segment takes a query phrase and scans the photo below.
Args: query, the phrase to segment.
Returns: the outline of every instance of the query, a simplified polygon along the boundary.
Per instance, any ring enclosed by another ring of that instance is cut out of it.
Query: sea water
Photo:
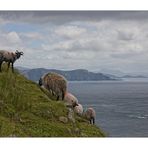
[[[68,85],[69,91],[75,95],[83,106],[85,110],[89,107],[93,107],[95,109],[96,113],[96,125],[98,125],[108,136],[113,137],[148,137],[148,80],[144,79],[140,80],[133,80],[135,79],[129,80],[127,79],[123,81],[101,81],[73,82],[69,82]]]

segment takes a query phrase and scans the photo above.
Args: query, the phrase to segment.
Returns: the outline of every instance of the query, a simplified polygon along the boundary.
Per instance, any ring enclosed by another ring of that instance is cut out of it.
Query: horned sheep
[[[49,73],[48,73],[42,76],[39,80],[39,85],[44,87],[45,88],[49,91],[51,91],[52,95],[56,95],[58,101],[61,96],[62,100],[64,100],[65,94],[67,90],[67,81],[62,75],[55,73],[51,72]]]
[[[17,49],[15,53],[14,52],[10,52],[5,50],[0,50],[0,73],[2,71],[1,68],[2,63],[4,62],[8,62],[8,70],[10,66],[11,63],[12,65],[12,70],[14,73],[14,62],[21,57],[22,54],[23,56],[23,52],[19,52]]]

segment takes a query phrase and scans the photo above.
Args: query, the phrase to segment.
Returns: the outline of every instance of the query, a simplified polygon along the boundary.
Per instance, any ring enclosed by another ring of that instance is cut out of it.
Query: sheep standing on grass
[[[83,106],[81,104],[77,104],[79,105],[74,107],[74,112],[79,115],[81,116],[83,113]]]
[[[61,96],[62,100],[64,100],[65,94],[67,90],[67,81],[62,75],[55,73],[54,73],[51,72],[46,74],[40,78],[39,83],[40,86],[44,86],[44,88],[45,88],[49,91],[51,91],[52,95],[56,95],[58,101]]]
[[[89,123],[91,124],[95,124],[95,120],[96,114],[94,109],[92,108],[88,108],[84,114],[84,117],[91,122]]]
[[[12,65],[12,70],[14,73],[14,62],[18,59],[19,59],[22,54],[23,56],[23,52],[19,52],[17,49],[15,53],[13,52],[6,51],[4,50],[0,50],[0,73],[1,71],[1,66],[3,62],[8,62],[8,70],[10,66],[10,62]]]
[[[75,96],[68,92],[66,92],[64,100],[65,101],[67,106],[71,106],[72,107],[78,106],[78,100]]]

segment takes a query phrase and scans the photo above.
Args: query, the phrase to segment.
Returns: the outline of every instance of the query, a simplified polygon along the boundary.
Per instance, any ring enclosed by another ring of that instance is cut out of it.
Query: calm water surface
[[[136,80],[128,81],[130,80],[122,81],[108,81],[86,82],[69,82],[68,87],[69,87],[69,91],[74,94],[78,98],[80,103],[83,105],[84,109],[88,107],[93,107],[96,111],[96,124],[100,127],[111,137],[148,137],[148,80]]]

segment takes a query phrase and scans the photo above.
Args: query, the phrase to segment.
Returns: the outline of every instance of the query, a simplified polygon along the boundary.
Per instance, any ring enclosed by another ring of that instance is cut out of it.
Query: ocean
[[[95,109],[96,113],[96,125],[97,125],[110,137],[148,137],[148,79],[126,79],[123,81],[102,81],[72,82],[72,81],[68,83],[68,87],[69,91],[77,97],[79,101],[83,106],[85,110],[89,107],[93,107]]]

